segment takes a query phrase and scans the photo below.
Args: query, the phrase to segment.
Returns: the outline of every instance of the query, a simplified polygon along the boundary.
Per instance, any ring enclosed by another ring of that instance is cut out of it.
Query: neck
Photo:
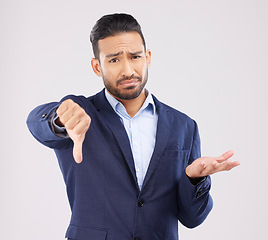
[[[142,106],[146,98],[146,91],[144,88],[140,95],[136,98],[135,99],[127,100],[118,99],[124,106],[125,107],[127,112],[131,118],[135,116],[135,115],[139,110]]]

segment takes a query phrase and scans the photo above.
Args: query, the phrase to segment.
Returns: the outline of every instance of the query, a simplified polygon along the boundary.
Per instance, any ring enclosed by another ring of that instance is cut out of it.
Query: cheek
[[[145,61],[141,61],[133,63],[133,65],[132,66],[135,71],[140,77],[144,77],[144,74],[145,76],[147,70],[147,66]]]
[[[142,73],[142,75],[144,78],[147,72],[147,70],[148,68],[146,63],[143,64]]]
[[[119,79],[120,75],[116,69],[117,68],[109,67],[104,67],[102,70],[102,74],[106,81],[110,83],[111,84],[115,83],[118,79]]]

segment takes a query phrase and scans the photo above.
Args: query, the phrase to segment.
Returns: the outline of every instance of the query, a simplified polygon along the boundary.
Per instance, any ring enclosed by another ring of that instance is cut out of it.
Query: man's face
[[[140,36],[137,32],[128,32],[126,33],[122,33],[99,40],[98,44],[99,50],[99,60],[95,59],[92,60],[92,66],[95,73],[103,78],[103,81],[106,88],[111,94],[119,100],[128,100],[137,98],[143,90],[148,78],[148,69],[150,65],[151,53],[148,49],[145,53],[143,42]]]

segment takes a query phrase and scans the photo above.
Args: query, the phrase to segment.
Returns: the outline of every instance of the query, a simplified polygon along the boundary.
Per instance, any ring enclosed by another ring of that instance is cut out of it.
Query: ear
[[[145,52],[147,64],[147,68],[149,68],[151,63],[151,51],[150,50],[146,50],[146,54]]]
[[[92,58],[91,63],[92,68],[94,72],[97,76],[102,77],[102,74],[100,66],[99,60],[95,58]]]

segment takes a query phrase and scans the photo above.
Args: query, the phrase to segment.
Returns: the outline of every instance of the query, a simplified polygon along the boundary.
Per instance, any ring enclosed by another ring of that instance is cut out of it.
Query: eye
[[[133,58],[131,59],[135,59],[133,60],[138,59],[142,57],[140,55],[136,55],[131,57]]]
[[[118,62],[118,59],[116,58],[112,58],[114,59],[109,60],[109,63],[114,63]]]

